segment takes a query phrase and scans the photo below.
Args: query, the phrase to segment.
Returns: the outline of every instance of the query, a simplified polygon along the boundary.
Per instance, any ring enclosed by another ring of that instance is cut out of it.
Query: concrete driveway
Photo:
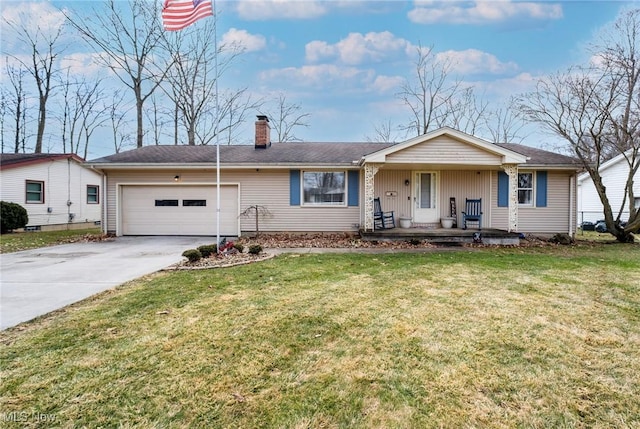
[[[181,254],[184,250],[204,244],[215,243],[215,237],[118,237],[111,241],[67,244],[0,255],[0,329],[5,329],[82,300],[95,294],[147,274],[152,273],[182,260]]]

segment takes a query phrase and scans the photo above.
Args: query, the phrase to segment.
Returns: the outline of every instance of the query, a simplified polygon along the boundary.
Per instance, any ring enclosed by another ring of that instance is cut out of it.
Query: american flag
[[[166,31],[175,31],[180,30],[192,24],[199,19],[213,15],[212,0],[166,0],[162,12],[163,25]]]

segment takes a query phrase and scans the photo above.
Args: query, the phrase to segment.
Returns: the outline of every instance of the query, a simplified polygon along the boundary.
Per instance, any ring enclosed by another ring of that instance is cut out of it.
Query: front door
[[[415,172],[414,176],[413,221],[419,223],[434,223],[439,221],[439,216],[437,204],[437,192],[438,186],[437,182],[438,176],[436,172]]]

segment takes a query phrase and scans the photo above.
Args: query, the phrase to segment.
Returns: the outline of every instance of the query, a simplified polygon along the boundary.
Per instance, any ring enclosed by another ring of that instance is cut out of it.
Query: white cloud
[[[380,75],[375,77],[372,87],[376,92],[381,93],[386,93],[395,92],[402,86],[405,81],[405,78],[398,76],[388,76]]]
[[[315,41],[311,42],[306,45],[306,59],[310,62],[318,62],[325,59],[329,59],[338,58],[343,64],[356,65],[366,62],[378,62],[391,59],[400,55],[406,55],[412,45],[406,40],[395,36],[387,30],[383,32],[371,32],[366,34],[358,33],[350,33],[347,37],[332,45],[322,41]]]
[[[459,24],[484,24],[500,22],[521,18],[525,18],[545,20],[562,18],[563,13],[561,4],[525,2],[513,2],[509,0],[477,0],[470,2],[415,1],[415,8],[408,13],[408,17],[412,22],[422,24],[450,23]]]
[[[236,9],[240,17],[245,20],[256,21],[276,19],[311,19],[321,17],[327,13],[327,8],[320,1],[310,0],[290,1],[292,0],[245,0],[237,2]]]
[[[539,77],[529,73],[523,72],[512,77],[490,81],[474,82],[464,82],[467,84],[474,87],[476,93],[499,99],[507,99],[513,95],[529,92],[534,90]]]
[[[517,64],[513,62],[502,62],[494,55],[475,49],[469,49],[462,51],[455,51],[451,50],[439,53],[435,55],[436,61],[444,63],[449,63],[451,67],[452,72],[464,75],[475,74],[497,74],[512,73],[518,70]]]
[[[25,29],[31,36],[35,38],[37,33],[46,38],[52,38],[65,22],[65,16],[48,2],[4,2],[1,9],[2,25],[6,22],[18,29]],[[19,35],[7,28],[3,28],[2,32],[2,42],[4,48],[16,46],[19,42],[18,37]]]
[[[264,36],[260,35],[253,35],[244,30],[239,30],[235,28],[231,28],[221,37],[222,44],[238,46],[244,48],[245,52],[252,52],[264,49],[266,45],[266,40]]]
[[[371,81],[373,76],[373,72],[369,70],[364,70],[353,67],[343,67],[336,65],[325,64],[321,65],[311,65],[303,66],[298,68],[292,67],[268,70],[260,73],[261,80],[278,80],[285,81],[291,84],[310,86],[321,86],[325,88],[334,84],[348,86],[356,82]]]
[[[99,58],[99,54],[95,53],[75,53],[64,56],[60,61],[60,70],[69,70],[70,75],[72,75],[104,77],[105,73],[111,75],[112,73],[110,69],[106,68]]]

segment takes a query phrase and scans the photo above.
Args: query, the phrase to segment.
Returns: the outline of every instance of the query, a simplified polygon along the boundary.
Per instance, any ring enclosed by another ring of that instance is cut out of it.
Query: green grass
[[[0,253],[8,253],[66,243],[77,241],[83,239],[88,235],[100,235],[102,231],[98,228],[90,228],[92,229],[52,231],[43,231],[25,232],[4,234],[0,235]]]
[[[55,314],[0,334],[2,371],[0,407],[4,413],[26,412],[20,427],[37,427],[36,415],[54,416],[61,427],[222,427],[269,428],[590,427],[638,427],[640,423],[640,248],[636,245],[590,245],[569,247],[489,249],[419,254],[284,255],[266,262],[226,269],[155,274]],[[13,428],[12,423],[0,419],[0,425]]]

